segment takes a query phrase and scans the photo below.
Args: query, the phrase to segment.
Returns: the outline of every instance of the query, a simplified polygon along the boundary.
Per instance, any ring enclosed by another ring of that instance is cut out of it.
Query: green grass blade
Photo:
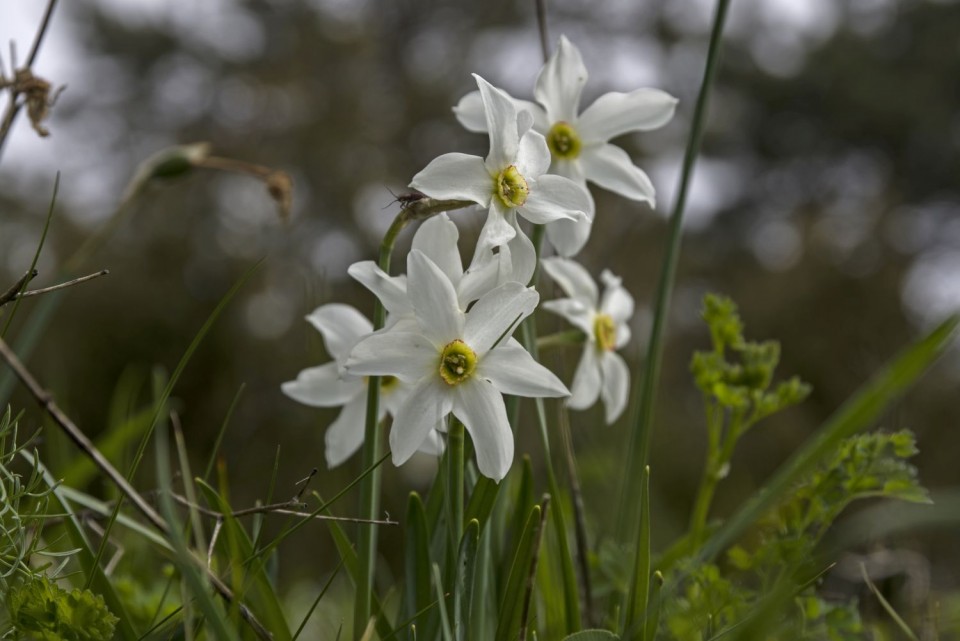
[[[320,602],[332,584],[334,580],[343,566],[342,560],[336,567],[307,612],[304,617],[293,636],[291,641],[297,641]]]
[[[355,586],[359,585],[361,570],[360,560],[350,540],[338,522],[334,520],[326,520],[325,522],[335,543],[342,562]],[[393,628],[384,615],[382,606],[376,594],[371,592],[370,597],[373,612],[376,619],[376,632],[382,639],[393,635]],[[324,505],[323,513],[330,515],[329,509]],[[359,634],[360,630],[354,631]]]
[[[47,214],[39,241],[28,270],[30,274],[34,273],[48,233],[56,202],[59,189],[60,179],[60,173],[57,171],[55,179]],[[5,338],[11,324],[22,301],[22,298],[17,298],[14,303],[4,323],[3,329],[0,332],[0,338]],[[29,279],[22,284],[21,292],[26,289]]]
[[[432,593],[430,571],[430,533],[427,526],[424,504],[416,492],[411,492],[408,503],[405,538],[405,571],[404,614],[403,619],[408,620],[422,631],[427,629],[427,613],[417,618],[415,614],[422,611],[432,602]],[[411,641],[414,637],[408,636]]]
[[[443,641],[453,641],[449,618],[446,605],[446,595],[444,592],[440,569],[435,562],[432,566],[432,571],[435,589],[437,594],[441,623],[441,632]]]
[[[468,633],[470,627],[473,585],[479,538],[479,523],[475,520],[471,520],[468,524],[459,546],[454,594],[454,634],[456,641],[465,641],[469,638]]]
[[[871,379],[840,408],[827,421],[774,475],[761,490],[708,539],[697,556],[703,561],[711,560],[734,541],[752,524],[776,505],[802,476],[807,473],[828,453],[832,451],[841,441],[868,426],[880,416],[884,409],[906,392],[918,379],[945,351],[955,335],[960,317],[952,316],[921,340],[903,351],[886,367]]]
[[[246,387],[246,383],[242,383],[238,389],[232,401],[222,422],[208,460],[202,478],[205,480],[209,480],[215,462],[224,436],[227,428],[240,399]]]
[[[642,480],[640,498],[640,510],[634,554],[634,567],[626,606],[623,630],[625,639],[636,639],[644,641],[646,633],[644,622],[649,615],[648,608],[651,573],[651,527],[649,490],[650,478],[650,469],[647,465]]]
[[[662,601],[662,590],[664,581],[662,573],[658,571],[654,573],[648,602],[646,618],[644,622],[644,638],[647,641],[653,641],[656,637],[659,624]]]
[[[97,499],[87,494],[63,485],[57,488],[63,498],[84,508],[105,517],[109,517],[113,509],[112,505]],[[147,526],[123,514],[119,514],[115,523],[143,537],[148,541],[168,552],[174,551],[167,539],[154,528]]]
[[[482,476],[478,479],[470,496],[465,511],[465,518],[468,522],[471,520],[477,520],[482,530],[485,526],[487,521],[491,513],[500,489],[500,484],[486,477]]]
[[[597,629],[588,629],[568,636],[563,639],[563,641],[619,641],[620,637],[610,631]]]
[[[108,460],[115,461],[119,460],[125,448],[135,439],[142,436],[151,423],[154,408],[150,407],[142,410],[108,431],[95,444],[97,448]],[[100,471],[92,461],[85,457],[75,457],[63,473],[63,483],[76,488],[83,488],[99,476]]]
[[[203,614],[212,636],[222,641],[239,641],[239,636],[236,630],[230,625],[220,603],[214,600],[210,584],[205,576],[200,573],[183,534],[183,525],[178,521],[175,506],[171,497],[172,485],[168,439],[165,425],[161,423],[155,433],[157,477],[159,489],[159,506],[164,518],[169,525],[169,540],[174,550],[173,560],[186,584],[188,592]]]
[[[202,479],[195,479],[196,485],[203,493],[211,507],[223,514],[223,533],[218,542],[223,547],[225,543],[231,559],[231,571],[233,576],[242,579],[234,582],[234,595],[236,603],[250,601],[252,610],[271,632],[278,641],[290,641],[292,637],[276,590],[265,571],[266,563],[250,562],[259,560],[249,536],[232,513],[232,508],[224,497]],[[243,588],[250,586],[252,590]]]
[[[517,546],[506,587],[502,598],[496,635],[496,641],[512,641],[518,637],[522,623],[524,595],[534,557],[539,551],[539,534],[542,522],[540,505],[535,505],[531,510],[524,529]]]
[[[487,639],[493,636],[491,625],[494,619],[491,605],[497,601],[492,596],[493,587],[491,577],[493,555],[491,541],[493,537],[493,528],[489,525],[481,528],[481,533],[475,571],[475,581],[471,618],[471,629],[468,638],[475,639]]]
[[[910,641],[919,641],[918,637],[883,595],[870,578],[867,572],[865,564],[861,563],[860,566],[863,579],[868,587],[880,603],[883,608],[895,623],[900,630],[906,637]]]
[[[715,77],[723,29],[730,0],[718,0],[709,43],[704,73],[693,113],[691,131],[685,152],[680,181],[669,224],[667,248],[663,261],[654,306],[654,318],[651,328],[643,374],[635,377],[631,397],[630,420],[631,430],[626,455],[624,482],[621,492],[619,532],[622,543],[632,540],[632,528],[636,522],[635,502],[630,500],[639,494],[644,469],[648,462],[650,437],[654,412],[654,403],[658,384],[664,344],[664,330],[669,309],[679,257],[686,200],[696,159],[699,153],[707,116],[708,97]]]
[[[545,457],[549,493],[556,503],[551,515],[551,519],[557,538],[562,576],[562,585],[565,604],[564,610],[566,632],[573,633],[582,627],[579,597],[579,586],[576,575],[562,507],[562,495],[555,473],[552,458],[544,398],[534,398],[539,433]],[[534,319],[531,315],[521,325],[522,343],[533,357],[539,361],[535,332]],[[542,233],[542,227],[538,226],[536,230]]]

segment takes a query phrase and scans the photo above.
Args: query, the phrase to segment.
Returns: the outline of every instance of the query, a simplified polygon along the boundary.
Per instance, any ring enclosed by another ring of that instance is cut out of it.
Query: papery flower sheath
[[[587,270],[572,260],[554,257],[543,259],[542,264],[545,271],[569,297],[543,302],[543,308],[561,316],[586,334],[586,340],[581,359],[575,372],[568,406],[574,409],[587,409],[601,398],[605,407],[605,420],[610,425],[622,414],[627,402],[630,376],[628,367],[622,357],[613,350],[622,348],[629,340],[631,334],[627,322],[634,313],[634,300],[621,283],[621,279],[605,269],[600,276],[605,289],[601,298],[596,285]]]
[[[562,397],[569,393],[561,381],[531,357],[510,335],[521,321],[533,312],[540,297],[535,290],[515,282],[508,282],[486,293],[466,313],[461,309],[455,288],[443,269],[419,250],[413,249],[408,256],[407,293],[416,320],[385,332],[371,335],[355,345],[346,362],[346,370],[355,375],[393,376],[413,386],[394,418],[389,440],[394,464],[400,464],[407,460],[433,427],[451,413],[463,423],[473,441],[479,472],[499,482],[506,474],[513,459],[514,444],[502,394],[537,397]]]
[[[579,114],[579,102],[588,74],[579,51],[565,36],[561,36],[559,45],[538,76],[534,92],[537,103],[511,98],[516,110],[530,114],[534,130],[544,135],[551,154],[550,172],[567,177],[584,187],[587,181],[631,199],[655,204],[655,190],[646,173],[635,165],[623,149],[608,142],[612,139],[626,133],[656,129],[666,124],[674,115],[677,99],[660,90],[643,87],[628,93],[612,92],[603,95]],[[578,253],[589,236],[593,213],[592,206],[587,218],[576,221],[560,220],[547,224],[547,236],[560,254],[568,257]],[[454,111],[461,124],[470,131],[489,132],[489,119],[486,115],[487,103],[479,92],[471,92],[461,99]]]
[[[357,310],[349,305],[333,303],[319,307],[306,318],[322,335],[327,351],[334,360],[323,365],[302,370],[296,380],[283,383],[280,388],[289,397],[304,404],[316,407],[344,406],[338,417],[328,428],[325,435],[325,455],[328,466],[332,468],[342,463],[360,448],[364,440],[367,390],[367,378],[344,372],[343,365],[353,345],[374,331],[371,322]],[[381,381],[380,421],[387,413],[394,416],[409,387],[398,380],[389,378]],[[430,431],[417,449],[434,455],[442,451],[442,442],[435,431]]]
[[[531,123],[529,115],[519,114],[513,102],[506,94],[475,74],[491,148],[486,159],[461,153],[447,153],[435,159],[413,178],[410,186],[433,198],[468,200],[487,208],[488,216],[477,245],[488,248],[504,245],[518,233],[517,215],[537,224],[563,220],[575,221],[585,219],[592,207],[589,194],[583,187],[566,178],[546,173],[550,165],[550,152],[543,135],[530,129]]]

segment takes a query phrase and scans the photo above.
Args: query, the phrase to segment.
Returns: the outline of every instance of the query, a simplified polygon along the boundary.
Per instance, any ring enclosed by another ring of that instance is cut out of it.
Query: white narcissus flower
[[[520,232],[495,254],[491,249],[477,248],[471,265],[467,270],[463,269],[458,246],[459,230],[444,212],[423,222],[413,238],[412,249],[419,249],[441,269],[456,289],[460,308],[464,310],[473,302],[492,289],[506,282],[515,281],[525,285],[532,279],[537,259],[532,242]],[[386,273],[373,261],[362,261],[349,266],[348,273],[378,297],[388,313],[388,328],[402,320],[415,317],[407,295],[406,277],[402,275],[392,276]]]
[[[325,435],[325,455],[328,466],[332,468],[342,463],[360,448],[364,440],[365,428],[367,379],[343,371],[343,364],[353,345],[374,331],[371,322],[357,310],[349,305],[333,303],[319,307],[306,318],[322,335],[327,352],[335,359],[329,363],[301,371],[296,380],[283,383],[281,389],[287,396],[304,404],[316,407],[344,407],[338,417],[328,428]],[[388,413],[394,416],[409,387],[396,379],[387,378],[381,381],[381,397],[379,421]],[[417,447],[422,451],[436,455],[442,451],[442,442],[435,430],[427,434],[424,441]]]
[[[530,129],[530,115],[519,115],[513,102],[506,94],[475,74],[483,107],[484,126],[490,137],[490,150],[486,159],[461,153],[447,153],[435,159],[413,178],[409,186],[433,198],[472,201],[488,209],[488,217],[481,233],[478,245],[484,249],[505,245],[518,233],[517,214],[538,225],[560,220],[574,221],[584,219],[592,206],[589,195],[583,187],[568,179],[546,173],[550,165],[550,152],[543,135]]]
[[[508,282],[486,293],[466,313],[461,309],[455,288],[444,271],[421,251],[413,249],[408,256],[407,291],[416,320],[385,332],[372,335],[357,343],[346,362],[347,371],[356,375],[394,376],[414,387],[395,414],[390,436],[393,463],[400,464],[407,460],[433,427],[451,413],[464,424],[473,441],[479,472],[499,482],[506,475],[513,458],[514,444],[502,394],[536,397],[561,397],[569,393],[561,381],[509,337],[520,321],[532,313],[539,299],[537,292],[516,282]]]
[[[544,270],[569,297],[545,302],[543,308],[562,316],[586,334],[586,341],[581,359],[575,373],[568,405],[574,409],[587,409],[600,397],[604,403],[606,424],[612,424],[622,413],[627,404],[630,377],[629,370],[623,358],[614,351],[624,346],[631,336],[627,322],[634,312],[634,299],[622,286],[620,278],[605,270],[600,274],[605,288],[601,298],[591,276],[582,266],[572,260],[554,257],[541,260]]]
[[[579,51],[565,36],[561,36],[558,48],[538,75],[534,92],[537,103],[512,99],[517,110],[529,113],[533,120],[533,129],[544,134],[552,156],[551,173],[565,176],[584,186],[587,181],[631,199],[655,204],[655,190],[646,173],[636,166],[624,150],[609,143],[611,139],[626,133],[656,129],[666,124],[674,115],[677,99],[659,89],[642,88],[628,93],[612,92],[604,94],[579,114],[581,92],[588,75]],[[579,252],[589,235],[593,214],[592,208],[587,219],[576,221],[560,220],[547,225],[547,237],[562,255],[571,256]],[[485,114],[486,102],[477,91],[464,96],[453,111],[465,129],[478,132],[488,131],[489,125]]]

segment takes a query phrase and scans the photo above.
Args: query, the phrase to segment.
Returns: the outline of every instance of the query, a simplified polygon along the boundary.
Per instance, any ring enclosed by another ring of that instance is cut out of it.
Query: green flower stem
[[[463,533],[464,511],[464,443],[465,439],[463,423],[454,417],[450,422],[448,433],[448,473],[447,478],[448,482],[447,497],[450,507],[450,528],[453,549],[458,549]]]
[[[366,628],[371,615],[374,572],[375,568],[378,530],[376,523],[359,524],[359,559],[361,566],[356,588],[354,620],[355,637],[359,637]],[[381,456],[382,442],[378,421],[381,378],[370,376],[368,382],[364,444],[362,448],[362,466],[368,469]],[[361,517],[372,520],[377,518],[380,509],[381,469],[377,467],[361,481]],[[389,273],[393,248],[399,234],[409,221],[402,209],[381,241],[379,257],[379,267]],[[375,302],[373,326],[376,331],[385,325],[386,311],[379,299]]]
[[[727,470],[737,443],[740,437],[749,428],[750,423],[744,423],[744,410],[733,410],[729,423],[724,431],[724,409],[718,404],[708,402],[708,447],[706,464],[692,509],[689,531],[689,540],[694,549],[698,548],[704,539],[710,509],[717,485],[727,474]]]
[[[576,577],[560,500],[562,496],[557,480],[552,458],[544,400],[536,397],[535,402],[538,426],[545,457],[549,493],[557,503],[556,508],[550,511],[560,550],[563,581],[566,622],[567,634],[579,631],[582,625],[579,598],[579,588]],[[535,317],[531,314],[521,325],[521,342],[535,360],[540,361],[536,335]],[[539,279],[541,249],[545,232],[543,225],[535,225],[531,237],[538,259],[536,268],[530,282],[535,284]],[[515,430],[518,412],[512,417]]]
[[[377,547],[377,525],[373,523],[359,524],[359,561],[361,566],[356,588],[354,619],[355,637],[359,638],[366,628],[372,612],[373,587]],[[401,209],[383,238],[379,252],[379,267],[389,274],[393,249],[400,232],[412,221],[425,219],[442,212],[467,207],[475,204],[468,201],[421,198]],[[364,444],[362,448],[362,466],[369,470],[382,456],[383,444],[378,422],[381,378],[371,376],[368,381]],[[371,521],[376,520],[380,510],[381,484],[381,468],[377,466],[361,481],[361,517]],[[375,304],[373,324],[375,330],[383,329],[386,319],[386,310],[378,298]]]
[[[581,330],[575,329],[563,331],[537,338],[536,342],[538,350],[541,350],[560,347],[577,346],[583,345],[586,339],[585,335]]]
[[[654,410],[654,403],[659,377],[663,348],[663,333],[675,278],[680,248],[683,217],[687,196],[695,162],[700,149],[706,118],[708,98],[716,73],[721,38],[730,0],[718,0],[710,38],[704,74],[693,114],[692,127],[684,158],[679,186],[669,225],[668,247],[663,262],[656,298],[654,318],[643,375],[635,378],[630,416],[632,426],[626,457],[626,477],[622,490],[619,528],[621,540],[628,543],[637,527],[637,498],[641,488],[643,473],[648,461],[650,436]]]

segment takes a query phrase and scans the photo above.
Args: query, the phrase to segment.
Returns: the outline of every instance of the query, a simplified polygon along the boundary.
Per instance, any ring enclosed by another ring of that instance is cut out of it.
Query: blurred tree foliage
[[[121,379],[146,394],[151,367],[172,368],[217,301],[252,263],[267,259],[203,344],[175,391],[189,443],[202,461],[235,393],[247,384],[224,446],[239,504],[265,495],[276,449],[281,448],[280,496],[317,465],[326,495],[354,477],[360,461],[334,471],[323,470],[322,433],[335,414],[301,406],[281,396],[279,384],[325,358],[319,336],[300,319],[320,303],[338,299],[370,312],[373,300],[345,277],[347,263],[371,257],[395,210],[392,195],[435,155],[454,150],[483,154],[485,139],[460,130],[449,109],[472,86],[471,71],[526,96],[540,63],[532,2],[449,3],[348,1],[272,2],[157,3],[156,11],[94,0],[61,5],[58,16],[82,46],[81,77],[54,79],[71,86],[47,125],[86,153],[66,167],[43,275],[53,278],[56,261],[70,255],[118,200],[133,167],[164,145],[209,140],[215,154],[287,170],[296,182],[293,218],[283,225],[260,182],[205,170],[149,190],[87,266],[112,270],[109,277],[66,293],[29,361],[81,426],[95,434],[108,424],[108,404]],[[707,345],[696,314],[704,290],[720,291],[736,299],[755,336],[780,340],[785,369],[812,383],[811,399],[744,443],[716,505],[720,511],[740,500],[863,380],[940,311],[935,293],[950,285],[944,266],[960,266],[960,54],[960,4],[955,2],[842,0],[812,3],[794,23],[768,7],[786,4],[743,0],[734,6],[685,240],[654,433],[654,498],[676,522],[659,524],[665,538],[683,528],[703,460],[700,396],[687,375],[690,353]],[[666,212],[702,64],[712,5],[701,0],[585,3],[559,0],[548,4],[551,40],[564,31],[584,50],[591,77],[584,100],[609,89],[629,90],[640,76],[681,98],[679,116],[664,130],[624,141],[641,166],[649,167],[661,194],[657,212]],[[663,250],[664,216],[605,193],[597,193],[598,224],[582,259],[589,268],[610,267],[642,303],[651,298]],[[955,482],[956,359],[942,367],[885,421],[886,428],[911,427],[919,435],[917,465],[928,488]],[[13,283],[39,234],[53,176],[25,172],[8,149],[0,167],[0,276]],[[619,462],[624,427],[604,428],[598,411],[573,415],[575,444],[586,492],[604,498],[611,461]],[[399,515],[408,489],[428,483],[431,467],[387,470],[385,509]],[[21,310],[9,336],[22,338],[35,320],[35,300]],[[947,555],[947,542],[931,538],[922,543],[931,559]],[[458,212],[467,239],[480,229],[477,215]],[[638,362],[647,327],[636,328],[633,362]],[[598,507],[594,515],[602,532],[612,516]],[[539,450],[531,434],[519,435],[531,451]],[[550,361],[570,372],[573,357]],[[299,536],[312,547],[319,528]],[[86,200],[70,195],[85,185]]]

